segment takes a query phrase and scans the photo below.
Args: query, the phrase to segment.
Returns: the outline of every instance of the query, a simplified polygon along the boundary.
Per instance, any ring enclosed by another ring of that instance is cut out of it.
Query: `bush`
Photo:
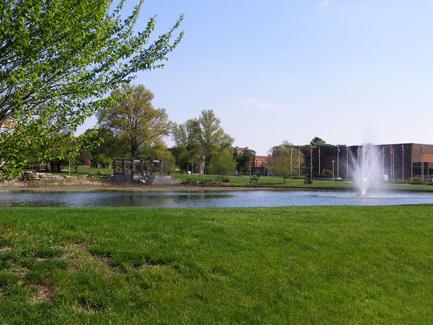
[[[411,178],[409,181],[410,184],[412,184],[416,185],[424,183],[420,178]]]
[[[332,171],[327,169],[323,169],[321,175],[320,173],[320,177],[332,177]]]
[[[215,177],[203,176],[187,176],[181,180],[181,184],[186,185],[195,185],[212,184],[216,183]]]

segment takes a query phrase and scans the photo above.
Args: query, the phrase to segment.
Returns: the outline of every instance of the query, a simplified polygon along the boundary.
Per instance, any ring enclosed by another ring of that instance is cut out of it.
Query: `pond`
[[[433,194],[408,193],[398,192],[379,193],[363,197],[350,192],[313,191],[233,191],[209,192],[203,191],[195,192],[146,192],[103,191],[99,192],[72,192],[38,193],[23,192],[11,193],[0,193],[0,206],[35,206],[39,207],[58,206],[77,207],[96,206],[119,207],[168,207],[172,208],[237,207],[262,207],[340,205],[357,205],[361,206],[376,205],[400,205],[423,204],[433,204]]]

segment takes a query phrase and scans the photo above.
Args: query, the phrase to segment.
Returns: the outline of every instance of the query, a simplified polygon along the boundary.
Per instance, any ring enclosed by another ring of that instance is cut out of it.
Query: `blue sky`
[[[200,0],[146,0],[138,28],[142,27],[149,16],[158,15],[158,33],[166,31],[180,14],[185,13],[184,29],[185,37],[177,50],[171,54],[164,70],[139,73],[134,83],[141,83],[154,92],[156,106],[167,108],[171,120],[179,122],[198,116],[203,109],[213,109],[220,118],[226,131],[235,138],[235,145],[247,146],[264,155],[269,148],[286,140],[295,144],[306,144],[313,136],[320,136],[328,142],[338,144],[414,142],[433,143],[433,13],[433,1],[341,0]],[[91,120],[83,128],[93,125]]]

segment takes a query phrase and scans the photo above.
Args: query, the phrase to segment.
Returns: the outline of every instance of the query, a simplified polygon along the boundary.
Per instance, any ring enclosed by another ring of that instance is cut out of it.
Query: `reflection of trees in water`
[[[224,199],[233,197],[233,194],[223,193],[169,193],[145,193],[147,194],[134,192],[135,193],[124,193],[108,197],[102,198],[99,205],[104,206],[132,206],[155,207],[175,207],[180,205],[183,206],[203,206],[203,203],[212,200]],[[189,203],[191,204],[184,204]]]
[[[339,205],[384,205],[415,204],[433,204],[433,195],[404,193],[398,194],[380,194],[364,197],[346,192],[280,192],[276,191],[218,192],[116,192],[47,193],[0,193],[0,207],[13,206],[25,206],[44,207],[48,206],[59,207],[69,206],[73,207],[94,206],[128,207],[173,208],[238,207],[265,207],[288,206]]]
[[[0,207],[30,207],[28,206],[35,207],[66,207],[71,206],[64,202],[40,201],[36,201],[30,200],[32,201],[0,201]]]

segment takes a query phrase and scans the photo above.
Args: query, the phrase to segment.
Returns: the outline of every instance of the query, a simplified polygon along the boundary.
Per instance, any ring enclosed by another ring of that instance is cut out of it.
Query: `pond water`
[[[433,204],[433,194],[403,193],[378,193],[363,197],[350,192],[312,191],[244,191],[198,192],[134,192],[112,191],[102,191],[100,192],[85,192],[31,193],[27,192],[9,193],[0,193],[0,206],[37,206],[41,207],[54,206],[84,207],[91,206],[124,207],[128,206],[141,207],[169,207],[176,208],[199,207],[263,207],[296,206],[343,205],[357,205],[361,206],[374,205],[399,205],[422,204]]]

